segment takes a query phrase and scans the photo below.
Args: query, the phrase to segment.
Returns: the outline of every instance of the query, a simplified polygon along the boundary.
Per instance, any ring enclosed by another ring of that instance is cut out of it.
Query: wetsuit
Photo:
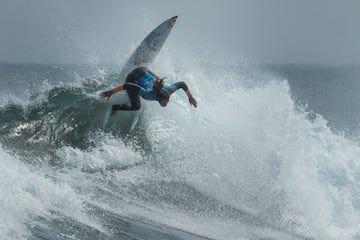
[[[124,110],[128,111],[135,110],[139,110],[141,106],[140,96],[147,100],[158,100],[156,91],[153,88],[153,80],[158,77],[153,73],[144,67],[140,67],[135,69],[127,75],[124,86],[124,88],[127,92],[129,97],[131,106],[126,105],[128,104],[117,105],[113,105],[112,110]],[[171,94],[180,88],[187,92],[188,88],[187,85],[183,82],[179,82],[169,85],[164,85],[163,88],[165,90],[170,94]]]

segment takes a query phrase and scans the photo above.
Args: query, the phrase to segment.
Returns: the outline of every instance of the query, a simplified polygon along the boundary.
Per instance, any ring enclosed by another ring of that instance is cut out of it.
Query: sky
[[[0,62],[74,63],[116,64],[123,60],[150,31],[163,21],[175,15],[180,16],[166,44],[166,48],[173,49],[174,54],[179,53],[212,53],[214,57],[227,55],[233,59],[247,59],[258,63],[275,64],[297,63],[306,64],[360,64],[360,1],[355,0],[206,0],[81,0],[0,0]]]

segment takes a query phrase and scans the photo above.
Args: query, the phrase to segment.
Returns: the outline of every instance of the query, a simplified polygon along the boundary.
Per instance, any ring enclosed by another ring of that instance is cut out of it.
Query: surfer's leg
[[[127,84],[126,90],[128,94],[130,101],[131,106],[124,104],[113,105],[112,108],[113,111],[120,110],[128,111],[139,110],[141,106],[141,103],[139,95],[139,88],[138,86],[129,84],[128,86]]]
[[[129,84],[125,84],[126,86],[126,90],[128,94],[130,101],[131,107],[127,104],[117,104],[112,106],[112,115],[115,115],[117,110],[128,111],[139,110],[141,106],[141,102],[140,100],[139,93],[138,95],[140,89],[138,85]],[[136,83],[137,80],[142,76],[146,74],[147,69],[144,67],[135,68],[132,72],[127,75],[125,83]]]
[[[112,105],[112,111],[122,110],[125,111],[130,111],[139,110],[141,106],[141,103],[139,98],[139,101],[135,103],[132,103],[131,106],[130,106],[126,104],[120,104]]]

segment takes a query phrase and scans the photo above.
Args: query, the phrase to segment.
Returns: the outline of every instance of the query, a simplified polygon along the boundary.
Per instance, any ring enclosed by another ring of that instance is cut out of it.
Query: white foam
[[[127,166],[138,163],[143,160],[141,153],[136,151],[130,144],[125,146],[124,142],[109,135],[104,134],[100,134],[93,139],[98,146],[85,151],[80,149],[67,146],[61,148],[57,151],[57,155],[66,163],[75,168],[79,168],[79,169],[92,172],[93,171],[98,171],[110,169],[120,169]]]
[[[83,210],[82,204],[83,200],[78,196],[68,184],[60,179],[55,182],[51,179],[45,176],[41,170],[39,172],[31,170],[15,156],[10,156],[0,145],[0,176],[1,180],[0,189],[0,234],[2,239],[22,239],[30,236],[30,228],[37,217],[41,216],[47,218],[52,218],[50,211],[58,211],[66,216],[73,217],[79,221],[89,225],[94,225]]]
[[[182,76],[192,88],[194,95],[198,100],[198,109],[192,110],[182,92],[173,97],[165,112],[150,104],[145,112],[148,123],[147,137],[153,141],[155,153],[160,151],[163,165],[176,176],[187,181],[202,192],[285,229],[320,239],[351,239],[355,237],[360,225],[359,210],[354,207],[359,196],[358,186],[360,167],[357,160],[360,156],[360,149],[357,145],[341,135],[330,130],[325,120],[319,115],[315,120],[309,120],[306,112],[297,107],[291,97],[287,82],[279,80],[264,82],[249,88],[244,87],[238,71],[213,70],[210,76],[206,70],[196,67],[190,67]]]

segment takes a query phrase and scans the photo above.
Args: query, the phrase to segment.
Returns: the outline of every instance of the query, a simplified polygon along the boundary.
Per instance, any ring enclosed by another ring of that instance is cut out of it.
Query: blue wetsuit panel
[[[137,83],[142,87],[145,89],[150,89],[154,86],[153,85],[154,76],[149,73],[146,73],[146,74],[142,76],[142,77],[137,80]]]
[[[171,94],[177,90],[178,90],[177,86],[174,84],[170,84],[172,85],[164,85],[163,88],[164,89],[170,94]]]
[[[156,94],[154,90],[153,89],[153,84],[154,76],[149,73],[144,74],[141,78],[137,80],[138,85],[141,87],[139,93],[139,95],[143,98],[147,100],[156,100]]]
[[[154,90],[153,89],[153,81],[155,77],[151,74],[149,73],[147,73],[137,80],[137,83],[140,87],[139,95],[143,98],[147,100],[157,100],[156,94]],[[164,85],[163,88],[165,90],[170,94],[171,94],[177,90],[178,90],[178,85],[176,84],[173,84],[169,85]]]

